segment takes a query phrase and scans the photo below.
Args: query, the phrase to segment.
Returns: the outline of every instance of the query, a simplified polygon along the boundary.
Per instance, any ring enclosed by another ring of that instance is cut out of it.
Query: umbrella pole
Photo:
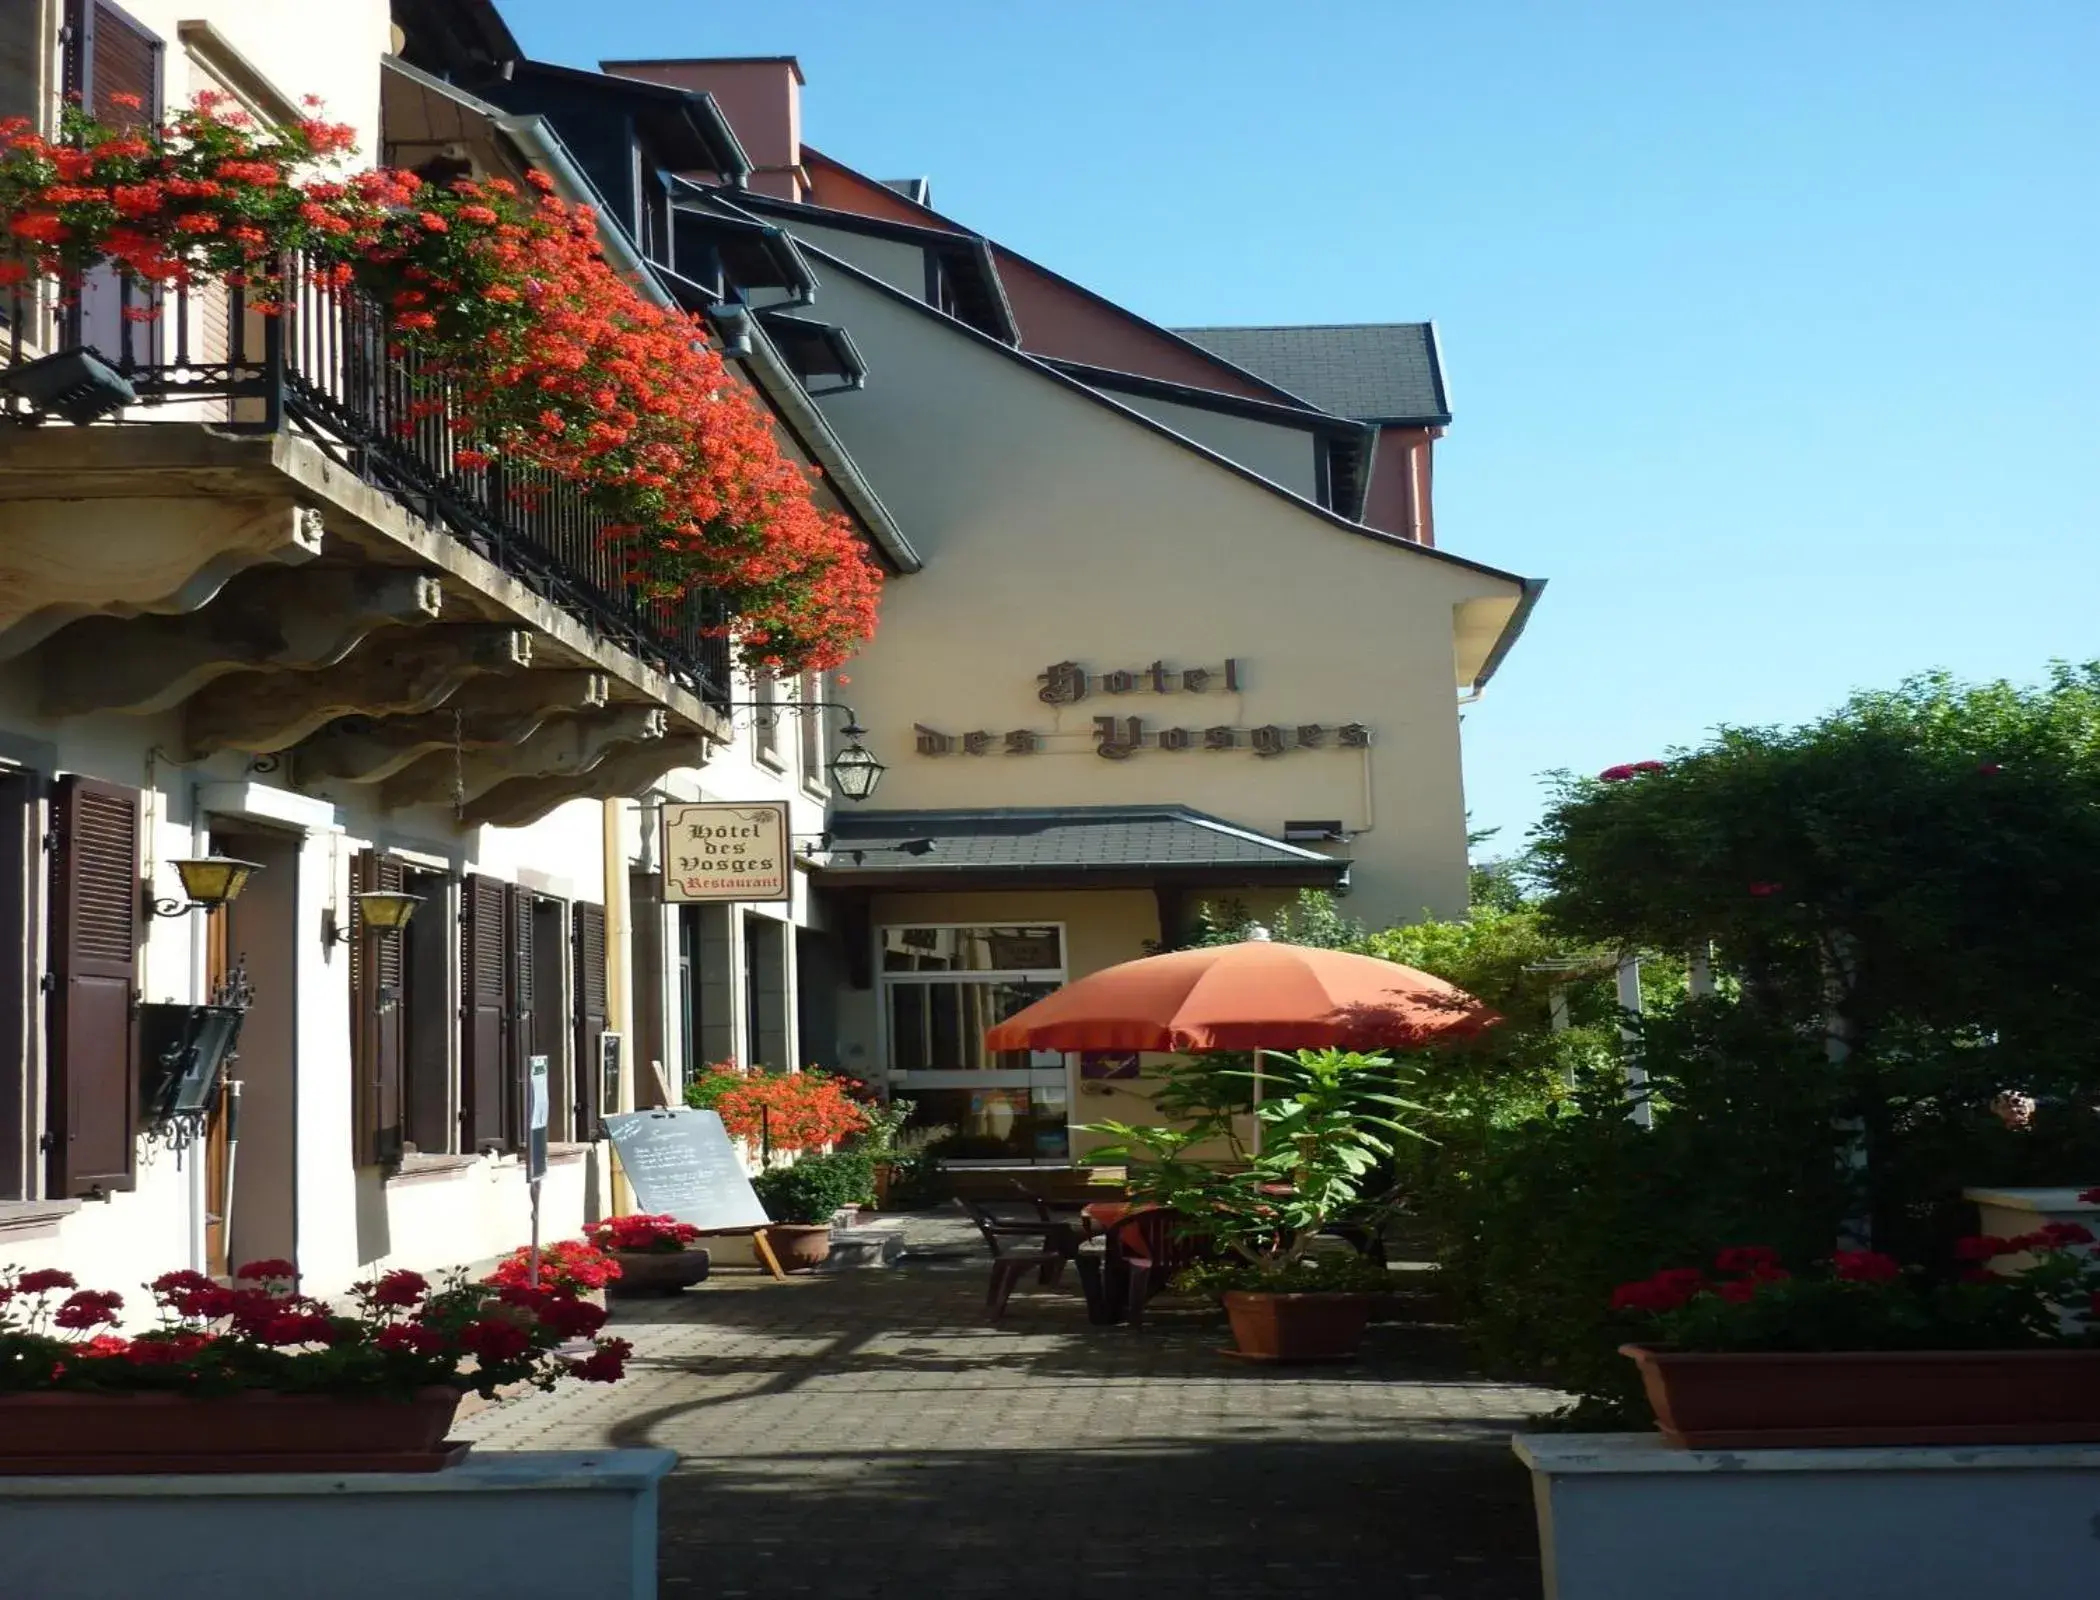
[[[1263,1083],[1261,1065],[1261,1052],[1257,1049],[1254,1053],[1254,1067],[1252,1096],[1254,1112],[1251,1133],[1251,1153],[1257,1158],[1261,1155],[1262,1127],[1260,1116]]]

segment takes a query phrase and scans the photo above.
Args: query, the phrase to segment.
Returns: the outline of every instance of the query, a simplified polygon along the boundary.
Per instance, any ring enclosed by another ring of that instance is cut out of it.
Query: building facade
[[[83,427],[11,397],[0,444],[0,934],[15,952],[0,980],[0,1259],[124,1285],[173,1267],[287,1255],[324,1294],[378,1267],[472,1263],[523,1242],[534,1065],[548,1082],[547,1231],[560,1237],[624,1202],[599,1118],[670,1099],[708,1062],[834,1066],[914,1098],[960,1160],[1069,1161],[1075,1124],[1143,1111],[1146,1061],[987,1056],[981,1030],[1059,982],[1176,940],[1206,899],[1266,906],[1323,887],[1375,922],[1464,909],[1465,845],[1456,706],[1498,667],[1540,586],[1437,547],[1429,457],[1447,422],[1440,353],[1428,327],[1171,331],[1151,325],[933,210],[924,181],[880,183],[800,143],[800,69],[790,60],[616,62],[600,73],[533,61],[477,0],[364,0],[321,9],[192,0],[44,0],[0,45],[0,110],[50,126],[68,89],[118,119],[216,92],[267,124],[318,96],[374,159],[440,180],[534,174],[598,213],[605,254],[648,297],[702,320],[827,506],[848,517],[888,576],[879,635],[844,674],[774,682],[735,668],[703,595],[667,608],[623,586],[581,502],[530,513],[498,501],[391,413],[381,357],[361,354],[335,301],[300,299],[274,327],[227,292],[187,291],[150,326],[123,318],[120,283],[88,282],[75,309],[30,286],[8,306],[11,372],[52,351],[93,349],[128,377],[140,403]],[[793,865],[784,899],[680,901],[678,808],[697,802],[784,806]],[[164,1040],[216,1001],[246,1001],[236,1060],[170,1116]],[[253,864],[240,896],[214,913],[188,910],[178,874],[216,856]],[[888,765],[872,801],[841,801],[829,765],[856,738]],[[404,928],[378,924],[394,895],[413,896]]]

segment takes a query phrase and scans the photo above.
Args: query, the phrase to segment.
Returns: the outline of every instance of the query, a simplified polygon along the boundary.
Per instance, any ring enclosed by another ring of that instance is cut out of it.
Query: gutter
[[[1466,703],[1479,698],[1486,686],[1522,633],[1546,588],[1549,580],[1530,578],[1519,579],[1522,586],[1519,601],[1473,682]]]
[[[669,307],[676,304],[655,280],[650,265],[641,255],[622,228],[605,220],[610,214],[606,200],[582,169],[578,167],[548,120],[539,114],[498,113],[490,122],[536,164],[547,168],[572,201],[592,205],[599,218],[598,234],[608,259],[659,305]]]

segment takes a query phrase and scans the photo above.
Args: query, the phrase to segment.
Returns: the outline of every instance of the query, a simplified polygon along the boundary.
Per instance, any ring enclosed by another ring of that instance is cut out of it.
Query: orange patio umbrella
[[[1481,1002],[1443,980],[1397,963],[1345,952],[1278,943],[1260,930],[1241,943],[1185,950],[1125,963],[1074,981],[987,1031],[986,1043],[991,1050],[1142,1051],[1167,1052],[1319,1048],[1359,1049],[1410,1048],[1471,1036],[1501,1020]]]

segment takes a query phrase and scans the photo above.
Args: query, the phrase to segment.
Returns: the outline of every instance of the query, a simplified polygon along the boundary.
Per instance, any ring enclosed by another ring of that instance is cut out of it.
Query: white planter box
[[[2091,1600],[2100,1594],[2100,1543],[2093,1518],[2100,1503],[2100,1445],[1709,1451],[1672,1449],[1652,1434],[1516,1435],[1514,1451],[1532,1472],[1547,1600],[2028,1600]]]
[[[560,1596],[564,1600],[655,1600],[658,1482],[677,1461],[667,1450],[613,1450],[597,1452],[487,1452],[441,1472],[0,1478],[0,1595],[75,1600],[229,1600],[235,1596],[298,1596],[300,1600],[371,1600],[371,1596]]]
[[[2100,1206],[2078,1201],[2079,1188],[1987,1189],[1966,1188],[1962,1195],[1978,1207],[1981,1234],[2004,1238],[2034,1232],[2051,1223],[2081,1223],[2100,1235]],[[2034,1263],[2030,1253],[1998,1258],[1993,1270],[2004,1272],[2021,1272]]]

